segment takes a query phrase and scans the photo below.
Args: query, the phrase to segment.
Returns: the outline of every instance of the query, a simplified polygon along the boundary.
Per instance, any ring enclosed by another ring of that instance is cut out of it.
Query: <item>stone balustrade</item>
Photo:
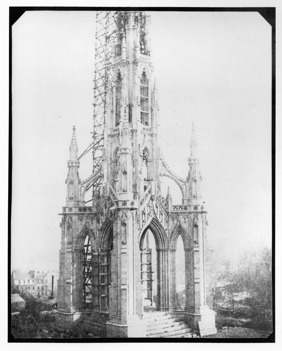
[[[188,212],[200,211],[204,211],[204,206],[202,205],[172,205],[172,212],[183,212],[190,211]]]
[[[78,207],[63,207],[63,211],[64,215],[66,213],[78,214],[81,213],[85,213],[89,212],[87,213],[93,212],[93,207],[91,206],[80,206]]]

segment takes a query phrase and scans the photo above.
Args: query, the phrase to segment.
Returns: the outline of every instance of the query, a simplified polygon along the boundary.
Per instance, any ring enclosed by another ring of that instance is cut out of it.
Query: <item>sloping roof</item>
[[[18,295],[20,294],[11,294],[11,303],[14,304],[12,303],[17,303],[21,302],[25,303],[25,300]]]
[[[57,298],[55,298],[48,300],[48,302],[47,303],[52,305],[57,303]]]

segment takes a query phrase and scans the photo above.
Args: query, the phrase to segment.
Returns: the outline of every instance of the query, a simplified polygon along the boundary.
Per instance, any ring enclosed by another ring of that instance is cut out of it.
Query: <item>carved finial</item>
[[[76,137],[76,128],[77,127],[73,126],[73,130],[71,144],[77,144]]]
[[[190,157],[193,158],[197,158],[198,154],[197,150],[198,148],[197,139],[196,141],[195,125],[193,120],[192,127],[192,131],[190,145]]]
[[[194,141],[196,141],[195,126],[194,120],[192,123],[192,131],[191,138],[191,142]]]
[[[167,191],[166,202],[170,205],[172,202],[172,198],[170,194],[170,189],[169,185]]]
[[[78,150],[76,138],[76,129],[74,125],[73,127],[73,131],[70,147],[70,160],[75,161],[77,161],[78,154]]]

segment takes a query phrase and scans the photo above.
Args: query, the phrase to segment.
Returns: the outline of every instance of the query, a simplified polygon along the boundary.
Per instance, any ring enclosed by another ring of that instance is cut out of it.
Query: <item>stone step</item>
[[[146,322],[148,326],[166,324],[171,323],[175,323],[180,322],[185,323],[183,317],[170,315],[167,314],[167,315],[152,317],[149,319],[145,319]]]
[[[183,333],[176,334],[178,333],[172,335],[164,336],[164,338],[193,338],[193,334],[191,332],[187,331],[183,334]]]
[[[177,319],[184,319],[184,315],[182,314],[175,314],[167,312],[162,312],[156,313],[157,312],[149,314],[144,315],[144,318],[148,319],[161,318],[167,317]]]
[[[168,314],[168,312],[144,312],[143,314],[143,318],[148,319],[156,318],[158,317],[167,316]]]
[[[178,332],[182,330],[182,331],[188,329],[185,325],[181,324],[179,325],[168,325],[168,326],[164,328],[164,327],[155,328],[154,330],[147,330],[147,336],[154,335],[163,335],[168,334],[174,332]]]
[[[152,316],[154,315],[158,316],[159,315],[170,314],[169,311],[153,311],[149,312],[143,312],[143,315],[146,316]]]
[[[170,314],[169,312],[155,312],[151,313],[146,313],[145,318],[144,318],[147,322],[146,333],[147,337],[152,338],[168,338],[172,337],[173,338],[192,337],[191,331],[183,321],[183,316],[174,314]]]
[[[168,323],[176,321],[173,317],[169,317],[169,316],[166,318],[159,318],[148,320],[147,319],[147,324],[150,325],[157,324],[161,324]]]
[[[184,328],[178,330],[168,331],[164,333],[160,334],[153,334],[147,335],[147,337],[152,338],[173,338],[188,337],[192,337],[192,335],[189,328]]]
[[[149,323],[153,322],[157,322],[165,320],[174,320],[175,318],[171,316],[166,314],[167,315],[163,315],[153,316],[149,318],[146,318],[146,321]]]
[[[172,320],[172,321],[164,322],[166,323],[161,323],[147,324],[147,331],[162,329],[166,329],[170,327],[178,326],[182,325],[186,326],[185,325],[183,322],[179,322]]]
[[[178,321],[184,321],[184,315],[182,314],[170,314],[171,317]]]

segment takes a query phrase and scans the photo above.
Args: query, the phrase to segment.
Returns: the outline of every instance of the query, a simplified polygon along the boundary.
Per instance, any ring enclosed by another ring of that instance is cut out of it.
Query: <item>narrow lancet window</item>
[[[140,95],[141,115],[141,123],[145,125],[149,125],[149,82],[145,72],[144,70],[141,77],[140,86]]]
[[[122,73],[118,72],[116,83],[116,119],[116,126],[118,126],[120,122],[121,116],[121,111],[122,93],[122,81],[121,74]]]
[[[84,242],[84,246],[83,255],[84,255],[83,262],[83,297],[84,307],[86,308],[91,306],[92,304],[93,299],[92,290],[93,284],[92,263],[92,255],[90,239],[88,235],[87,235]]]

